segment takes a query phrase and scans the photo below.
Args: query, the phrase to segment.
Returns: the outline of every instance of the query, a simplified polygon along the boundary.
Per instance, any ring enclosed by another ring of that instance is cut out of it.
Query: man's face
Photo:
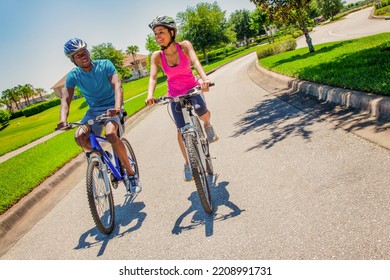
[[[90,60],[90,55],[88,51],[89,50],[84,49],[74,54],[73,58],[74,60],[74,61],[79,67],[84,68],[89,67],[91,63]]]

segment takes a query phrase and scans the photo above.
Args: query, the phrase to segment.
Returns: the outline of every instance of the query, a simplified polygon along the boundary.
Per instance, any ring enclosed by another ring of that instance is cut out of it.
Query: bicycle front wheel
[[[92,158],[88,166],[86,175],[87,187],[87,193],[88,201],[91,213],[96,226],[101,232],[105,234],[109,234],[113,231],[115,222],[114,204],[112,191],[107,174],[107,171],[103,169],[98,159],[94,159]],[[106,174],[108,180],[104,180],[104,171]]]
[[[206,213],[211,214],[213,210],[211,193],[209,183],[207,179],[207,174],[200,158],[199,152],[195,144],[195,136],[192,134],[187,134],[185,137],[185,147],[186,147],[192,172],[193,177],[196,185],[196,187],[202,206]]]
[[[203,129],[198,118],[199,117],[193,116],[193,122],[197,128],[197,132],[199,136],[201,142],[202,148],[206,158],[206,168],[207,172],[209,175],[213,175],[214,173],[211,156],[210,157],[209,143],[206,137]]]

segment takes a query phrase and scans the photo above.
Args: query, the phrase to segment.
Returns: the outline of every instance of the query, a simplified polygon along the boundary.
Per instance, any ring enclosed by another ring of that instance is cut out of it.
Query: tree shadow
[[[312,83],[305,81],[299,81],[298,83],[294,80],[290,81],[288,85],[279,84],[273,80],[271,81],[264,75],[259,75],[254,63],[248,70],[248,74],[253,82],[270,93],[270,98],[259,103],[242,114],[239,121],[235,123],[236,129],[230,137],[239,137],[247,133],[259,133],[259,142],[253,146],[247,149],[247,151],[262,148],[269,149],[279,142],[284,140],[289,137],[301,137],[306,140],[310,140],[312,133],[311,126],[324,121],[333,123],[331,129],[335,130],[341,128],[348,132],[356,133],[369,127],[372,132],[376,133],[380,133],[389,129],[390,122],[371,117],[369,113],[356,110],[328,101],[320,100],[319,97],[305,93],[311,91]],[[332,88],[332,92],[336,92],[338,88]],[[306,92],[302,92],[301,88],[305,88]],[[322,93],[320,97],[324,97]]]
[[[107,247],[110,240],[115,238],[119,238],[139,229],[141,226],[147,215],[147,214],[141,210],[144,209],[145,205],[143,202],[134,202],[130,203],[129,201],[125,200],[124,204],[115,206],[115,226],[113,231],[110,235],[106,235],[100,232],[96,227],[92,228],[81,235],[79,239],[79,243],[77,245],[74,249],[78,250],[82,249],[86,249],[97,246],[100,246],[100,249],[97,255],[98,257],[103,255]],[[121,232],[121,228],[126,228],[125,230]]]
[[[239,128],[233,133],[232,137],[237,137],[250,132],[260,132],[265,131],[269,132],[269,136],[263,139],[255,145],[246,150],[249,151],[258,148],[263,148],[268,149],[272,147],[277,143],[291,136],[298,136],[304,139],[309,139],[312,133],[309,129],[309,127],[314,121],[314,116],[306,114],[299,110],[293,109],[290,105],[275,98],[260,102],[250,109],[242,115],[239,121],[234,124]],[[293,119],[295,121],[286,122]]]
[[[229,200],[229,193],[226,188],[229,183],[224,181],[217,184],[216,183],[218,176],[215,175],[208,178],[211,186],[211,190],[213,205],[213,214],[207,214],[203,209],[197,192],[192,192],[188,198],[191,204],[188,209],[183,212],[177,219],[171,233],[178,235],[181,234],[185,231],[194,229],[204,225],[205,227],[205,234],[207,237],[213,235],[214,222],[221,221],[240,215],[245,210],[241,210],[238,206]],[[220,206],[225,206],[232,210],[232,211],[227,214],[219,214],[218,210]],[[191,221],[188,223],[184,221],[186,217],[191,215],[192,213]]]
[[[0,127],[0,131],[1,131],[8,127],[9,125],[9,123],[5,123],[7,124],[2,124]]]
[[[84,101],[80,104],[79,109],[83,109],[87,107],[88,107],[88,105],[86,101]]]

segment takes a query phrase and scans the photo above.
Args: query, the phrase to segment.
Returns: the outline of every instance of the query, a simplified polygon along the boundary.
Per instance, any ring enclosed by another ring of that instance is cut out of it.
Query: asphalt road
[[[372,12],[372,8],[368,8],[347,15],[345,20],[338,21],[328,24],[315,27],[310,34],[313,44],[315,45],[323,43],[344,40],[353,39],[376,34],[386,32],[390,32],[390,20],[377,19],[373,20],[371,16]],[[303,36],[297,39],[297,48],[307,47],[307,44]]]
[[[390,199],[389,179],[390,151],[336,127],[332,123],[300,110],[265,90],[253,81],[255,56],[252,54],[223,67],[209,76],[217,84],[206,97],[220,140],[211,146],[216,174],[213,190],[216,208],[214,216],[207,216],[201,208],[193,183],[182,182],[182,161],[176,141],[175,129],[164,107],[158,106],[141,116],[126,134],[135,149],[140,166],[143,191],[131,205],[125,203],[123,186],[117,189],[115,195],[117,225],[112,235],[107,238],[96,230],[88,209],[84,176],[68,178],[75,185],[0,259],[169,259],[390,259],[390,229],[389,219]]]

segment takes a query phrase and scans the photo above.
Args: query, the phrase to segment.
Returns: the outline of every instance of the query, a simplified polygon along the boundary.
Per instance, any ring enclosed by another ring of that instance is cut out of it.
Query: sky
[[[160,15],[168,15],[176,18],[177,12],[184,12],[189,7],[194,7],[199,3],[210,3],[217,2],[221,9],[226,12],[226,19],[234,11],[244,9],[251,11],[255,8],[254,4],[248,0],[228,0],[212,1],[204,0],[200,1],[188,0],[118,0],[112,1],[98,0],[0,0],[0,92],[18,85],[30,84],[36,88],[43,88],[49,93],[53,92],[50,88],[71,70],[74,66],[64,54],[63,45],[69,38],[78,37],[87,42],[89,49],[93,46],[103,43],[112,43],[116,49],[124,51],[131,45],[139,46],[140,53],[147,54],[145,47],[147,35],[152,33],[148,26],[152,19]]]

